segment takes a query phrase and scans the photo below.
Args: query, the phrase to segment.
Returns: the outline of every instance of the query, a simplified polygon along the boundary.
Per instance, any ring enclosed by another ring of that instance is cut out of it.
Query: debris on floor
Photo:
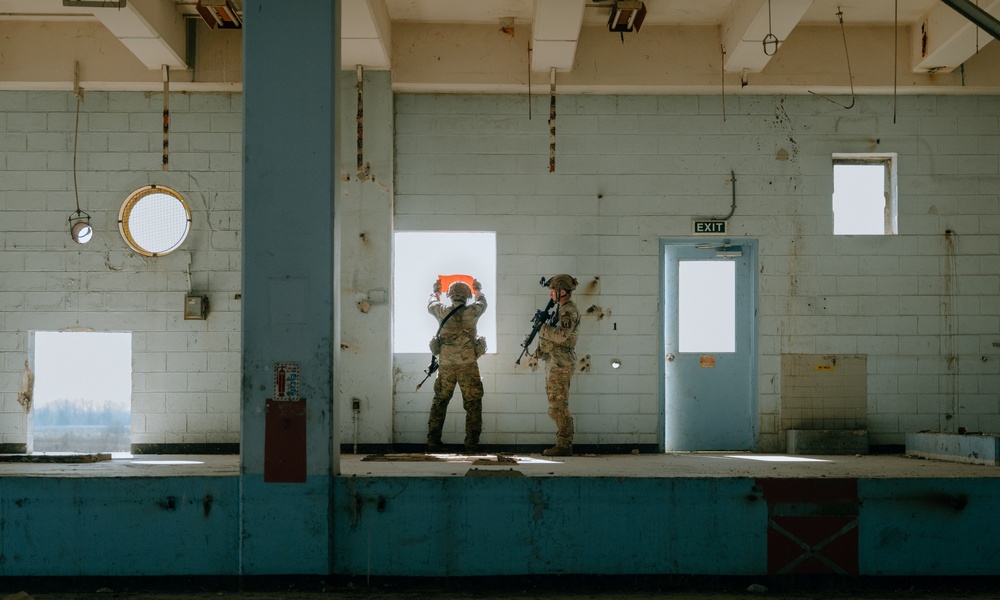
[[[39,454],[0,454],[0,462],[13,463],[92,463],[104,461],[110,461],[112,457],[110,453],[41,453]]]
[[[510,454],[498,453],[494,455],[488,454],[475,454],[471,455],[461,454],[454,454],[400,453],[390,454],[372,454],[363,458],[362,462],[471,462],[475,465],[503,465],[518,464],[517,458]]]

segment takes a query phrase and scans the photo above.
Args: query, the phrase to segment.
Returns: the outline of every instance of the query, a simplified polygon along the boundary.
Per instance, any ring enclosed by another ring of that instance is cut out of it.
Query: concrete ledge
[[[906,455],[911,456],[994,466],[1000,464],[1000,437],[981,434],[926,433],[906,433]]]
[[[791,454],[838,455],[869,454],[869,442],[867,430],[786,430],[787,452]]]

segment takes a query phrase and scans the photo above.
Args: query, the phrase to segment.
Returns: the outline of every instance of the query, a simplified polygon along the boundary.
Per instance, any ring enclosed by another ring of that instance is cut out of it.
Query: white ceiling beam
[[[571,71],[574,63],[587,0],[535,0],[532,30],[531,63],[531,71],[547,71],[554,68],[558,71]]]
[[[993,40],[992,36],[974,25],[971,21],[948,6],[942,3],[935,6],[925,13],[920,21],[911,27],[912,69],[916,72],[950,72],[965,62],[985,45]],[[1000,0],[980,1],[979,7],[992,15],[996,15],[1000,10]]]
[[[179,13],[174,2],[170,0],[128,0],[124,8],[92,8],[94,16],[116,37],[149,69],[160,69],[164,65],[174,69],[188,69],[185,59],[186,31],[183,15]]]
[[[798,24],[812,4],[811,0],[742,0],[733,3],[731,11],[721,25],[721,34],[725,55],[724,71],[729,72],[741,72],[745,70],[752,73],[759,73],[764,69],[781,44]],[[766,54],[763,42],[769,33],[775,36],[779,42],[777,46],[768,45]]]
[[[359,65],[366,68],[376,70],[387,70],[391,68],[391,22],[385,0],[343,0],[341,7],[341,66],[345,69],[352,69]]]

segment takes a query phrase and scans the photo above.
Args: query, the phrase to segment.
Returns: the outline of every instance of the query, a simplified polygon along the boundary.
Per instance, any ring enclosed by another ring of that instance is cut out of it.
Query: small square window
[[[397,231],[394,235],[393,314],[393,352],[398,353],[428,353],[428,341],[434,336],[438,326],[436,318],[427,312],[427,302],[435,280],[441,275],[464,274],[480,280],[488,306],[478,323],[478,334],[487,338],[487,353],[496,353],[496,337],[496,232],[442,231],[407,232]]]
[[[132,333],[125,332],[57,331],[35,331],[34,338],[35,387],[33,397],[33,451],[41,452],[130,452],[132,383]]]
[[[897,211],[896,154],[833,154],[834,191],[832,200],[835,235],[897,235]]]

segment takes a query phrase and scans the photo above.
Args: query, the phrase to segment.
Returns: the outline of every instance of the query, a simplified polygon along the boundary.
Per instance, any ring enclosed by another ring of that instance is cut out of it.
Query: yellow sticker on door
[[[715,368],[715,355],[700,355],[700,368]]]

